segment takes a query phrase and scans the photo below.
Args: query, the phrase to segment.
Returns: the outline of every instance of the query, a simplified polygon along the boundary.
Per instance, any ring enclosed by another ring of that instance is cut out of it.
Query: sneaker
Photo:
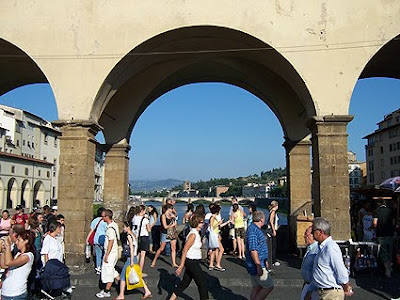
[[[95,297],[100,298],[107,298],[111,297],[111,293],[110,292],[106,292],[103,290],[95,295],[97,296]]]
[[[278,262],[276,262],[272,265],[275,266],[279,266],[282,265]]]
[[[101,273],[101,267],[97,267],[93,270],[98,274]]]

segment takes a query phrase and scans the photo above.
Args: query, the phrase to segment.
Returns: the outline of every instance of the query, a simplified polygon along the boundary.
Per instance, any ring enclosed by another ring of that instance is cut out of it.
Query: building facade
[[[25,111],[0,104],[0,163],[1,167],[0,172],[0,203],[2,208],[13,208],[18,204],[22,204],[29,209],[35,206],[51,205],[57,201],[59,142],[60,131],[49,122],[35,115]]]
[[[262,184],[248,183],[247,185],[242,187],[242,197],[250,197],[263,198],[267,198],[269,197],[269,193],[271,189],[272,185],[270,184]]]
[[[362,186],[363,184],[363,175],[364,177],[363,171],[365,164],[365,162],[363,162],[357,161],[357,158],[355,153],[349,150],[348,155],[348,163],[349,181],[349,185],[350,189],[358,188]]]
[[[219,185],[211,188],[209,192],[210,196],[215,197],[220,197],[221,194],[225,193],[229,190],[229,186]]]
[[[391,177],[400,176],[400,109],[399,109],[385,116],[383,120],[378,123],[377,124],[379,128],[372,133],[364,137],[367,141],[366,150],[367,172],[367,185],[378,185],[386,179]]]

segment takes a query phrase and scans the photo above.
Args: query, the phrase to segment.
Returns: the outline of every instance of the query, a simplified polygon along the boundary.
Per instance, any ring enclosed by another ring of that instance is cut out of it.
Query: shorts
[[[268,274],[268,276],[266,280],[261,280],[259,276],[257,275],[251,275],[251,281],[253,286],[257,286],[263,288],[269,288],[274,286],[272,278],[270,274]]]
[[[110,254],[108,258],[108,262],[107,263],[103,260],[101,272],[101,279],[103,283],[105,283],[114,282],[114,278],[118,277],[119,273],[115,270],[115,266],[118,260],[118,254]]]
[[[126,262],[125,263],[121,272],[120,277],[121,281],[126,281],[126,272],[127,268],[130,264],[131,259],[132,258],[128,257]],[[135,255],[133,262],[134,260],[134,264],[138,264],[138,261],[136,256]]]
[[[239,238],[244,239],[245,237],[245,231],[243,227],[241,228],[236,228],[235,230],[235,234],[236,238]]]
[[[139,237],[139,243],[138,250],[140,251],[144,251],[148,252],[149,250],[150,241],[148,236],[143,236]]]
[[[231,239],[235,239],[236,238],[235,235],[235,230],[236,229],[232,228],[230,229],[229,230],[229,238]]]
[[[167,234],[165,233],[161,233],[161,242],[168,242],[166,243],[171,242],[171,240],[167,238]]]

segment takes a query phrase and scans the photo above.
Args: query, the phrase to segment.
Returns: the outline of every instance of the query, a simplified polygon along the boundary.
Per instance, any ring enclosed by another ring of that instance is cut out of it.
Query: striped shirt
[[[257,267],[253,260],[251,256],[251,251],[257,251],[258,255],[261,265],[261,267],[265,267],[265,262],[268,258],[268,249],[266,239],[263,233],[259,227],[255,223],[251,223],[247,229],[246,238],[246,266],[249,274],[253,276],[257,274]]]

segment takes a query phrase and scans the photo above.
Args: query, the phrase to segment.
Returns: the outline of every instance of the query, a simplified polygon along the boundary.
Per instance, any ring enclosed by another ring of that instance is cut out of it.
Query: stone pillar
[[[353,118],[353,116],[345,115],[330,115],[328,116],[311,118],[307,124],[311,131],[312,135],[312,147],[313,173],[312,177],[313,187],[314,211],[316,217],[321,216],[327,219],[332,225],[332,237],[336,240],[346,240],[350,238],[350,219],[349,210],[350,206],[349,189],[348,162],[347,153],[348,149],[347,144],[347,133],[346,129],[347,125]]]
[[[93,215],[94,180],[95,144],[94,137],[101,128],[98,124],[90,121],[74,121],[68,122],[58,121],[53,124],[61,128],[60,146],[58,196],[58,209],[65,217],[66,230],[65,235],[65,242],[66,262],[72,273],[83,273],[87,267],[84,254],[85,242]]]
[[[124,220],[127,209],[127,202],[129,194],[128,179],[129,181],[129,159],[128,154],[131,147],[129,145],[124,139],[123,141],[110,147],[106,155],[105,159],[104,192],[103,190],[104,203],[104,207],[112,210],[114,214],[114,220],[121,225]]]
[[[288,194],[290,211],[290,215],[299,214],[306,209],[309,216],[312,212],[311,197],[311,170],[310,157],[311,141],[307,139],[300,141],[296,141],[286,140],[283,145],[286,150],[286,162],[288,186]]]

